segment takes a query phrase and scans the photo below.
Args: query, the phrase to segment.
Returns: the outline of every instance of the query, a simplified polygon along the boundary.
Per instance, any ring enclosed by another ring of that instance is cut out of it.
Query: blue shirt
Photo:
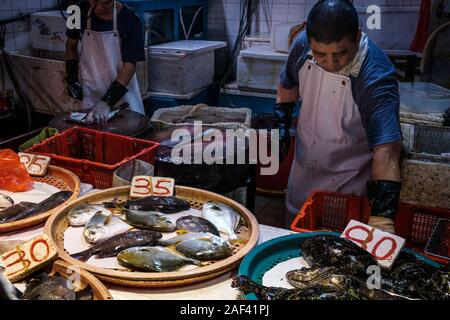
[[[122,61],[133,63],[140,61],[145,61],[145,52],[143,32],[142,22],[138,15],[131,9],[128,6],[124,5],[117,15],[117,26],[121,42],[121,49]],[[66,36],[72,39],[80,39],[87,26],[87,17],[90,6],[89,1],[84,0],[76,4],[80,7],[81,15],[81,30],[73,29],[67,29]],[[100,19],[95,14],[93,9],[91,12],[91,27],[93,31],[98,31],[100,32],[113,30],[113,21]]]
[[[369,39],[367,55],[362,65],[357,77],[350,75],[353,99],[358,107],[366,133],[370,148],[372,148],[378,145],[401,140],[401,131],[399,117],[399,102],[398,85],[395,75],[395,69],[391,62],[381,49]],[[298,74],[303,65],[309,57],[310,48],[305,30],[298,35],[293,44],[286,64],[281,73],[280,78],[280,82],[283,87],[287,89],[291,89],[299,86],[299,79]]]

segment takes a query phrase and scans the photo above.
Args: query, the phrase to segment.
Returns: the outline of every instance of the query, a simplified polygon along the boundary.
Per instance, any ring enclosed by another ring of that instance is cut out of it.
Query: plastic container
[[[418,113],[443,113],[446,109],[450,107],[450,90],[429,82],[399,82],[400,108],[406,111]]]
[[[73,172],[79,177],[82,182],[91,184],[96,188],[101,189],[110,188],[112,185],[114,171],[126,163],[135,159],[139,159],[149,163],[154,163],[154,155],[160,143],[144,140],[88,129],[75,127],[52,137],[26,150],[27,152],[46,155],[52,157],[52,164],[65,168]]]
[[[318,190],[312,193],[303,206],[299,213],[291,224],[291,230],[301,232],[309,232],[317,230],[322,230],[343,231],[351,218],[367,224],[370,214],[370,207],[368,203],[367,197],[354,196],[345,194]],[[445,209],[404,203],[400,203],[395,220],[395,229],[398,236],[405,238],[409,245],[418,246],[423,248],[431,236],[437,222],[441,218],[450,218],[450,209]]]
[[[212,84],[214,80],[214,50],[227,46],[225,42],[213,41],[191,40],[182,40],[160,44],[148,47],[148,88],[149,94],[153,95],[159,93],[181,96],[190,94],[206,87]]]
[[[31,14],[31,30],[30,35],[32,48],[52,51],[65,52],[65,47],[67,38],[66,35],[66,21],[62,16],[60,10],[55,11],[37,12]]]
[[[258,245],[247,254],[239,265],[238,274],[240,276],[246,276],[261,285],[264,274],[275,266],[285,261],[302,256],[300,248],[301,243],[310,237],[333,234],[339,237],[339,233],[321,232],[314,232],[310,233],[301,233],[278,237],[275,238]],[[435,267],[439,267],[439,264],[411,250],[405,248],[402,250],[412,254],[426,263]],[[258,300],[257,296],[253,293],[242,294],[247,300]]]
[[[276,52],[271,46],[262,45],[249,48],[241,51],[238,57],[237,64],[237,83],[238,87],[262,90],[276,91],[280,80],[280,73],[286,62],[289,54]]]

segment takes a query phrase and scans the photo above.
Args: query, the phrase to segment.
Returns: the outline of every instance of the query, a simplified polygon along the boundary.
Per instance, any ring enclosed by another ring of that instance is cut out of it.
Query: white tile
[[[224,14],[225,20],[239,20],[241,12],[240,11],[240,4],[226,4],[224,8]]]
[[[40,0],[40,8],[42,9],[57,8],[57,0]]]
[[[16,50],[15,42],[15,38],[13,33],[7,33],[5,40],[5,49],[8,51],[12,51]]]
[[[289,6],[288,4],[275,4],[272,9],[271,16],[273,21],[287,21],[288,18]]]
[[[27,5],[27,9],[31,10],[35,10],[40,9],[41,5],[41,4],[40,0],[26,0]],[[25,0],[21,0],[24,1],[25,3]]]
[[[30,47],[30,37],[28,32],[17,32],[15,35],[15,40],[16,50],[22,50]]]
[[[11,10],[11,2],[14,0],[0,0],[0,10],[2,11],[7,10]]]
[[[11,9],[14,10],[18,10],[22,12],[26,12],[27,6],[27,2],[23,0],[19,1],[14,0],[14,1],[11,2]]]
[[[288,21],[291,22],[303,22],[305,19],[305,4],[290,4],[288,10]]]

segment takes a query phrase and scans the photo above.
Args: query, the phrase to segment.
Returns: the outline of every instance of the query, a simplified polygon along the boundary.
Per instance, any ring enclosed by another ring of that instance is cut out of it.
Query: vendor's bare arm
[[[383,180],[400,181],[400,165],[401,141],[397,141],[376,146],[373,150],[374,154],[372,168],[372,180]]]
[[[299,94],[298,87],[296,87],[289,89],[285,89],[282,85],[278,85],[277,95],[277,99],[276,102],[279,103],[283,103],[296,102],[299,98]]]
[[[68,38],[66,42],[66,60],[69,60],[74,59],[78,60],[78,51],[77,49],[79,40],[77,39]]]
[[[136,63],[124,62],[123,66],[118,75],[116,79],[116,81],[126,87],[133,76],[136,70]]]

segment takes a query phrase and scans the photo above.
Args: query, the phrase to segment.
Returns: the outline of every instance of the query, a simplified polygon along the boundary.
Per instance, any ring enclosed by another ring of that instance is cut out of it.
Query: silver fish
[[[176,253],[173,251],[163,247],[156,246],[154,247],[134,247],[121,251],[117,257],[119,263],[124,266],[133,269],[155,272],[166,272],[175,270],[187,264],[192,264],[200,266],[201,262],[197,260],[188,258]]]
[[[13,205],[14,205],[14,200],[10,197],[4,194],[0,193],[0,209],[5,209]]]
[[[73,208],[69,211],[68,216],[69,224],[74,227],[86,225],[90,219],[94,216],[94,214],[100,211],[101,211],[107,214],[112,212],[107,209],[97,205],[83,204]]]
[[[240,215],[233,209],[227,205],[221,203],[209,201],[203,204],[202,211],[202,217],[208,220],[214,224],[220,232],[226,233],[230,240],[234,240],[239,237],[234,233],[239,224],[240,220]]]
[[[168,245],[177,244],[175,249],[187,257],[202,260],[213,260],[222,259],[231,256],[232,252],[232,248],[228,241],[221,238],[210,233],[205,233],[189,233],[171,238],[166,240],[160,240],[159,243],[163,245]]]
[[[108,239],[118,234],[128,231],[132,227],[124,222],[119,218],[101,211],[98,211],[89,221],[86,225],[83,231],[83,235],[85,239],[88,243],[94,244],[106,239]]]

